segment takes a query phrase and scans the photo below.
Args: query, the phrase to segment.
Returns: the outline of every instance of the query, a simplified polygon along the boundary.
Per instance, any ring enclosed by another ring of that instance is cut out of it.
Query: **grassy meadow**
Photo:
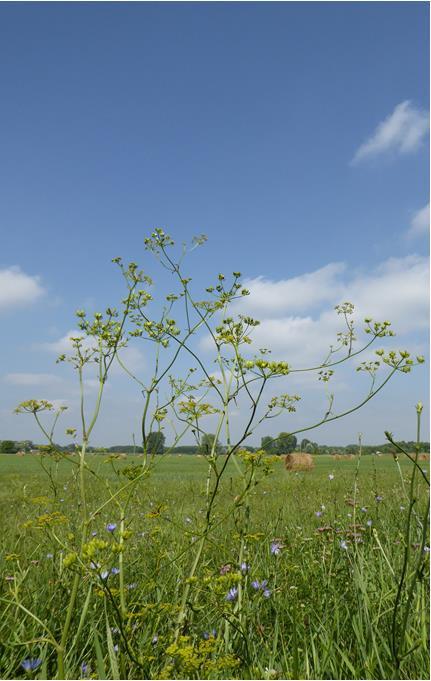
[[[207,532],[196,572],[190,573],[205,523],[207,463],[202,456],[159,456],[150,474],[132,484],[143,463],[139,457],[122,460],[100,455],[88,455],[87,490],[88,537],[83,550],[80,541],[79,475],[75,457],[58,461],[49,457],[1,455],[0,460],[1,564],[0,677],[52,679],[59,675],[56,655],[75,574],[79,575],[76,607],[70,614],[70,629],[64,647],[64,678],[133,679],[183,678],[334,679],[429,679],[428,632],[428,538],[425,549],[421,521],[427,498],[427,486],[420,475],[416,475],[414,507],[409,511],[408,491],[413,465],[400,458],[398,465],[390,455],[337,460],[328,456],[315,457],[314,471],[286,472],[281,460],[273,461],[270,472],[242,500],[238,468],[230,461],[216,501],[211,529]],[[181,606],[187,613],[175,637]],[[406,524],[410,514],[410,537],[406,541]],[[107,493],[113,502],[103,507]],[[398,651],[398,665],[394,660],[394,645]]]

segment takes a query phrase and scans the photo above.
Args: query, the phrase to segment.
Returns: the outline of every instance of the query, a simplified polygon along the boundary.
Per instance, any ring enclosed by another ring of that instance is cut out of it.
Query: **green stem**
[[[198,566],[202,553],[206,538],[206,533],[205,531],[199,542],[197,551],[185,585],[180,605],[174,636],[174,641],[177,642],[180,635],[185,618],[187,609],[187,602],[191,587],[190,581],[194,576]]]
[[[57,678],[61,680],[65,679],[64,661],[65,649],[66,644],[71,622],[78,591],[80,576],[77,572],[74,577],[71,594],[67,610],[66,617],[63,627],[60,645],[57,655],[57,663],[58,667],[57,672]]]

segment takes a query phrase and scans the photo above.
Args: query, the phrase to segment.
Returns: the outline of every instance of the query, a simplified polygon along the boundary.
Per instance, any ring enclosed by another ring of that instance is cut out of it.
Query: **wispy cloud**
[[[257,314],[259,318],[276,316],[279,311],[292,313],[299,312],[327,301],[332,300],[340,293],[340,276],[345,270],[345,263],[331,263],[318,270],[285,280],[273,281],[264,277],[244,281],[244,286],[251,291],[252,295],[241,299],[241,311]]]
[[[364,160],[383,154],[391,152],[398,154],[404,154],[412,152],[419,148],[429,128],[429,116],[426,111],[414,108],[409,99],[397,105],[392,113],[378,125],[371,137],[364,142],[356,152],[351,162],[354,165]]]
[[[72,353],[73,347],[71,338],[82,337],[82,346],[86,349],[90,349],[97,346],[97,340],[84,336],[83,332],[75,329],[72,329],[57,340],[52,342],[43,343],[41,348],[57,354],[67,354]],[[145,367],[145,361],[143,353],[136,347],[132,346],[128,346],[121,349],[118,353],[123,363],[130,372],[137,372],[141,370]],[[121,367],[118,362],[113,362],[111,369],[111,374],[118,375],[124,375],[124,371]]]
[[[257,317],[262,322],[252,332],[253,348],[267,347],[272,350],[274,357],[279,357],[297,366],[318,362],[323,359],[331,344],[335,344],[337,332],[343,330],[341,320],[333,309],[335,305],[348,299],[355,304],[355,316],[360,328],[366,315],[380,321],[388,319],[392,322],[394,330],[401,336],[426,330],[428,326],[428,296],[429,262],[427,258],[418,256],[409,256],[402,258],[390,258],[373,269],[352,274],[347,268],[339,266],[333,273],[330,284],[322,300],[321,277],[317,275],[321,270],[304,275],[307,281],[314,282],[314,292],[311,284],[302,300],[302,314],[296,314],[297,310],[290,297],[285,294],[298,279],[273,281],[265,280],[259,277],[246,283],[251,293],[249,297],[241,300],[235,311]],[[211,348],[210,338],[203,341],[205,348]],[[267,311],[263,310],[263,303],[267,300]],[[315,309],[315,300],[320,302],[318,310]]]
[[[46,386],[58,384],[61,380],[59,377],[53,374],[45,373],[10,373],[4,376],[4,381],[9,384],[19,386]]]
[[[124,366],[131,372],[138,375],[145,368],[146,364],[143,353],[136,346],[128,346],[119,350],[118,354]],[[124,370],[118,362],[114,362],[111,369],[111,375],[125,375]]]
[[[430,207],[429,202],[428,204],[416,212],[413,217],[411,221],[410,227],[406,235],[409,239],[423,236],[428,234],[430,226]]]
[[[19,267],[15,266],[7,268],[0,269],[0,310],[10,309],[16,306],[22,306],[31,304],[40,298],[45,292],[40,282],[39,277],[26,274]]]
[[[97,345],[96,341],[83,337],[83,332],[75,329],[72,329],[56,341],[44,343],[42,345],[43,349],[59,354],[64,354],[71,353],[73,349],[72,338],[76,338],[78,337],[83,338],[82,345],[84,349],[89,349]]]

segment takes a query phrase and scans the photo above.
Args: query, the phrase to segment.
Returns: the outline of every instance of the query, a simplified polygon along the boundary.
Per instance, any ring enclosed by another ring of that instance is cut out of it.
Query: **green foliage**
[[[147,452],[151,455],[162,455],[165,450],[165,436],[163,432],[159,431],[153,431],[148,434],[146,444],[146,448]]]
[[[295,435],[283,432],[282,432],[275,438],[268,436],[261,437],[261,446],[267,453],[272,454],[279,455],[291,453],[296,449],[297,443],[297,439]]]
[[[278,443],[277,448],[279,454],[286,454],[290,453],[294,451],[297,445],[297,440],[296,436],[285,432],[281,432],[278,437]]]
[[[202,437],[199,446],[198,453],[205,455],[210,455],[211,453],[220,454],[222,450],[221,446],[215,434],[205,433]]]
[[[300,450],[302,451],[306,451],[306,448],[307,446],[310,442],[310,440],[306,438],[303,438],[301,441],[300,446]]]
[[[169,449],[170,453],[173,454],[184,454],[193,455],[199,453],[199,446],[195,445],[183,445],[181,446],[173,447]]]
[[[274,438],[270,436],[263,436],[261,439],[261,448],[266,452],[269,454],[276,454],[277,452],[277,444],[278,443],[274,442]]]
[[[13,453],[18,450],[17,449],[16,444],[14,441],[8,440],[4,440],[0,442],[0,452],[3,453]]]

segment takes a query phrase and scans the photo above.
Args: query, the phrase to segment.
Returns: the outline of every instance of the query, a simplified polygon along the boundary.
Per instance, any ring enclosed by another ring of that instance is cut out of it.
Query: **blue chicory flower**
[[[233,587],[231,588],[230,588],[226,596],[225,600],[232,602],[235,601],[238,595],[238,588],[234,587]]]
[[[21,667],[27,672],[33,671],[37,669],[42,663],[42,660],[39,658],[26,658],[28,659],[24,659],[21,663]]]
[[[117,526],[115,523],[109,523],[106,525],[106,529],[107,531],[112,533],[113,532],[116,530]]]
[[[271,543],[271,545],[270,550],[272,555],[278,555],[281,553],[282,545],[280,542],[275,542],[277,541]]]
[[[252,588],[256,590],[256,591],[260,590],[263,591],[264,598],[268,598],[271,594],[271,590],[267,589],[268,580],[265,579],[260,582],[258,580],[254,580],[251,584]]]

